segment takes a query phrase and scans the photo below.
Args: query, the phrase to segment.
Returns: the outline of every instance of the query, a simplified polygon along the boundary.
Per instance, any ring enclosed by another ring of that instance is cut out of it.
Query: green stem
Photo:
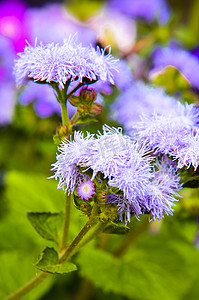
[[[56,95],[57,99],[60,104],[61,108],[62,122],[62,124],[67,126],[70,132],[71,128],[70,120],[69,118],[67,108],[67,99],[68,99],[67,95],[67,91],[70,84],[70,80],[68,80],[65,85],[63,89],[61,90],[59,89],[58,84],[52,84],[53,89],[56,91]]]
[[[70,120],[68,115],[67,106],[66,102],[61,102],[60,100],[59,104],[60,103],[61,108],[62,124],[67,126],[67,127],[70,132],[71,127]]]
[[[75,238],[70,245],[66,250],[60,257],[59,262],[62,263],[71,257],[74,253],[75,248],[76,248],[85,235],[91,228],[96,222],[96,218],[98,211],[98,207],[96,203],[95,203],[92,210],[90,217],[87,222],[76,237]]]
[[[63,236],[62,241],[61,250],[65,249],[67,246],[69,231],[70,220],[71,204],[71,195],[68,195],[66,192],[65,206],[65,210],[64,223]]]
[[[89,232],[79,244],[79,245],[76,249],[75,253],[77,252],[88,243],[93,239],[100,233],[103,231],[107,224],[107,222],[103,222],[99,221],[95,226],[96,227],[93,227],[92,231]]]
[[[71,125],[76,124],[74,123],[78,120],[79,116],[79,112],[78,114],[77,110],[71,119],[70,123],[71,121]]]
[[[33,289],[36,287],[51,274],[48,273],[40,272],[38,274],[25,285],[19,289],[14,293],[7,297],[5,300],[16,300],[20,299],[28,293]]]

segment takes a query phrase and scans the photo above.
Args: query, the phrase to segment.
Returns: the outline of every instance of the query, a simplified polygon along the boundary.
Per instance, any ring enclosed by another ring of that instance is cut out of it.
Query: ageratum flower
[[[152,172],[152,177],[150,181],[151,184],[149,185],[144,197],[138,197],[137,202],[137,207],[135,206],[134,201],[129,201],[129,199],[123,195],[109,194],[108,197],[107,202],[116,204],[118,207],[119,217],[120,221],[130,222],[131,215],[134,214],[138,217],[142,214],[149,214],[151,220],[159,220],[163,218],[164,214],[169,215],[173,215],[173,206],[175,201],[178,201],[174,198],[178,196],[177,191],[181,189],[180,178],[177,174],[172,161],[162,159],[159,161],[157,160]]]
[[[84,181],[79,184],[77,192],[78,196],[82,199],[88,200],[88,199],[92,198],[92,195],[93,197],[95,191],[95,187],[94,183],[90,180],[86,180],[88,181]]]
[[[148,143],[148,144],[153,150],[156,154],[158,153],[167,154],[174,158],[178,160],[178,167],[182,167],[184,166],[188,167],[192,164],[196,170],[198,163],[198,140],[199,120],[199,109],[194,106],[194,104],[187,104],[183,105],[182,103],[178,102],[177,109],[171,112],[164,115],[159,116],[156,114],[150,117],[144,116],[141,121],[136,123],[134,127],[136,131],[132,131],[132,134],[135,134],[137,138]]]
[[[109,81],[114,83],[112,70],[117,69],[117,59],[114,59],[110,53],[110,47],[109,52],[106,56],[104,50],[98,47],[96,51],[92,46],[87,47],[83,47],[81,43],[77,45],[77,35],[64,40],[63,45],[53,43],[45,45],[41,43],[37,46],[37,40],[34,47],[29,44],[25,47],[24,52],[18,54],[19,58],[15,62],[14,72],[16,77],[16,82],[18,86],[24,83],[27,78],[31,79],[35,81],[40,81],[49,83],[54,82],[58,83],[63,88],[68,80],[73,81],[78,80],[82,83],[86,77],[87,81],[95,81],[99,79],[103,81]]]
[[[172,203],[171,199],[172,195],[172,185],[174,196],[177,186],[175,178],[172,184],[172,177],[169,183],[170,189],[166,187],[160,187],[163,181],[165,185],[166,180],[161,179],[155,181],[154,168],[153,160],[149,153],[149,148],[132,140],[127,136],[122,134],[121,129],[111,128],[104,125],[102,134],[90,135],[88,132],[85,138],[81,132],[75,132],[74,141],[63,141],[59,149],[60,154],[57,154],[57,160],[52,170],[56,172],[52,177],[59,180],[58,188],[63,188],[70,193],[74,191],[78,186],[78,193],[81,198],[82,192],[80,193],[79,188],[83,186],[83,181],[98,180],[100,185],[104,179],[106,182],[106,194],[110,194],[107,201],[118,205],[118,213],[121,221],[124,216],[125,222],[130,221],[131,213],[138,217],[145,212],[154,211],[154,207],[162,212],[150,213],[158,218],[162,218],[164,210],[168,214],[173,211],[167,207]],[[162,192],[162,203],[159,209],[157,199],[157,190],[158,186]],[[73,179],[71,168],[77,170]],[[80,178],[81,174],[88,179]],[[113,190],[118,192],[114,195]]]
[[[184,167],[184,166],[188,168],[192,165],[195,171],[198,167],[199,163],[199,128],[197,131],[193,132],[193,131],[188,135],[183,136],[182,139],[183,147],[180,147],[173,153],[172,154],[178,162],[178,167],[180,168]]]
[[[199,65],[199,59],[195,56],[189,52],[185,50],[177,48],[170,48],[166,47],[164,48],[160,48],[155,51],[154,56],[153,65],[153,69],[151,73],[158,71],[163,68],[169,65],[173,66],[179,70],[188,80],[193,87],[199,88],[199,77],[198,73]]]
[[[162,88],[150,86],[141,81],[133,83],[129,88],[119,95],[115,101],[112,106],[112,113],[113,117],[117,119],[124,126],[126,130],[130,130],[136,121],[140,121],[142,115],[150,116],[155,113],[158,115],[161,115],[171,111],[175,110],[176,106],[177,106],[175,98],[172,97],[166,94]]]

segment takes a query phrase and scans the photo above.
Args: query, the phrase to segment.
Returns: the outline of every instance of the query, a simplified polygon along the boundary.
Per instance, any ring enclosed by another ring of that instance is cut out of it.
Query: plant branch
[[[69,230],[70,221],[71,205],[71,195],[68,195],[66,191],[65,208],[64,225],[63,232],[63,236],[62,240],[61,251],[64,249],[66,249],[68,240]]]
[[[91,228],[96,222],[96,218],[98,211],[98,207],[96,203],[95,202],[90,216],[90,217],[87,222],[76,237],[75,238],[66,250],[60,257],[59,262],[62,263],[64,262],[71,257],[74,253],[75,249],[81,241],[85,235]]]

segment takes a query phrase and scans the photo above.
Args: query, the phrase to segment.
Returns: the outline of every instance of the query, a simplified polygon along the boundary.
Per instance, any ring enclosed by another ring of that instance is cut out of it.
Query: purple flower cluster
[[[107,182],[109,196],[107,202],[117,204],[120,217],[120,221],[124,219],[126,223],[130,221],[131,213],[138,217],[144,213],[148,212],[153,220],[162,218],[164,213],[168,214],[172,214],[172,206],[175,199],[172,195],[176,196],[176,191],[180,189],[179,178],[173,169],[166,162],[157,163],[154,168],[154,159],[150,155],[148,147],[140,144],[132,140],[127,136],[122,134],[121,129],[111,128],[105,125],[103,128],[103,134],[92,135],[88,133],[85,138],[81,132],[75,132],[74,141],[64,141],[59,148],[59,154],[57,154],[57,160],[52,169],[55,173],[52,177],[59,180],[58,188],[64,188],[68,193],[72,193],[82,181],[98,179],[99,172]],[[84,172],[91,169],[92,173],[91,178],[87,178]],[[115,188],[119,191],[115,195],[113,191]],[[80,168],[84,171],[80,172]]]
[[[153,69],[151,72],[151,74],[169,65],[173,66],[179,70],[185,76],[192,86],[198,88],[199,90],[199,75],[198,71],[199,67],[199,60],[196,56],[189,52],[185,50],[178,48],[172,48],[167,47],[163,48],[159,48],[155,51],[154,56],[153,65]]]
[[[199,141],[198,137],[199,133],[199,109],[193,104],[183,104],[177,101],[177,106],[172,109],[169,113],[167,112],[163,115],[154,114],[151,116],[142,116],[142,120],[134,124],[134,128],[132,134],[134,135],[142,141],[147,142],[156,154],[161,153],[169,156],[177,160],[179,169],[186,165],[187,168],[193,165],[194,169],[197,169],[199,161]]]
[[[112,116],[118,120],[124,126],[126,130],[131,130],[135,122],[139,121],[142,115],[150,116],[153,114],[161,115],[171,111],[177,106],[176,101],[173,97],[167,95],[163,89],[156,87],[151,86],[144,83],[140,81],[133,83],[130,87],[120,94],[115,101],[112,106]]]
[[[96,51],[92,46],[84,47],[80,44],[77,44],[77,35],[74,36],[64,40],[63,45],[51,43],[44,46],[41,42],[39,46],[35,43],[34,47],[28,44],[25,48],[23,53],[19,53],[19,57],[15,62],[15,66],[14,70],[16,78],[17,85],[22,85],[27,78],[31,79],[35,81],[41,81],[49,83],[54,82],[58,83],[63,88],[68,80],[74,81],[78,79],[81,83],[86,78],[91,81],[95,81],[99,79],[103,81],[109,81],[114,83],[112,70],[117,69],[117,59],[114,59],[110,53],[110,47],[109,50],[109,54],[105,55],[105,49],[103,50],[98,47]]]

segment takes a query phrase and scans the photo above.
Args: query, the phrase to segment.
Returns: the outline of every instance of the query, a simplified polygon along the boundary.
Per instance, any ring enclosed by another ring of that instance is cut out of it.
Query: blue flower
[[[125,223],[130,222],[131,215],[134,214],[138,219],[140,215],[148,213],[150,217],[150,220],[162,219],[165,213],[167,215],[172,215],[174,202],[177,201],[175,197],[178,197],[177,191],[181,189],[180,178],[177,174],[176,170],[173,166],[173,162],[165,159],[155,161],[154,167],[152,171],[150,180],[147,185],[147,189],[142,197],[135,194],[134,198],[125,197],[125,194],[114,194],[112,193],[108,195],[107,203],[114,203],[118,207],[119,217],[120,221],[124,221]]]
[[[155,153],[161,153],[167,155],[167,154],[174,158],[178,160],[178,166],[180,167],[184,166],[188,167],[192,164],[196,170],[198,163],[197,159],[198,157],[198,140],[199,120],[199,109],[193,104],[187,104],[183,105],[182,103],[178,102],[177,108],[164,115],[159,115],[155,114],[150,117],[144,116],[140,122],[135,123],[133,131],[132,129],[132,134],[141,140],[148,143]]]
[[[133,214],[138,217],[147,211],[153,220],[163,218],[163,213],[172,214],[171,206],[175,200],[173,196],[180,187],[179,182],[179,178],[176,174],[170,159],[166,162],[154,162],[154,158],[150,155],[148,147],[133,140],[127,136],[123,135],[120,128],[111,128],[105,125],[102,134],[100,133],[95,136],[88,133],[85,138],[81,132],[75,132],[74,141],[64,141],[59,148],[59,153],[57,156],[57,161],[52,169],[55,173],[54,178],[59,179],[58,188],[63,188],[69,193],[73,192],[77,186],[82,187],[84,181],[89,181],[98,180],[100,185],[105,179],[107,188],[106,193],[110,194],[107,201],[118,205],[118,212],[120,220],[124,220],[129,223],[131,214]],[[78,192],[81,198],[83,193],[78,187]],[[89,176],[85,172],[90,170]],[[112,192],[117,190],[116,195]]]
[[[131,85],[131,87],[126,90],[119,95],[115,101],[112,106],[112,116],[118,120],[122,124],[123,124],[126,130],[130,130],[136,121],[140,121],[142,115],[150,116],[155,113],[158,115],[166,114],[168,112],[175,109],[176,105],[176,99],[166,94],[162,88],[154,87],[146,84],[140,81],[138,81]]]
[[[188,135],[184,135],[182,138],[183,147],[178,147],[175,152],[172,153],[172,154],[177,161],[178,163],[178,167],[180,168],[184,167],[184,166],[188,168],[192,165],[194,168],[195,171],[198,167],[199,163],[199,129],[196,131],[192,132]]]
[[[153,69],[151,73],[158,71],[163,68],[169,65],[176,67],[187,79],[193,87],[199,88],[199,75],[198,71],[199,67],[199,59],[188,51],[178,48],[172,48],[166,47],[164,48],[160,48],[155,51],[154,56],[153,65]]]
[[[28,44],[25,48],[23,53],[19,53],[19,57],[15,62],[14,72],[16,77],[16,81],[17,85],[21,85],[29,78],[35,81],[41,81],[49,83],[54,82],[58,83],[63,88],[68,80],[73,81],[78,80],[82,83],[85,78],[91,82],[99,79],[103,81],[109,81],[114,83],[112,70],[117,69],[117,59],[114,59],[110,52],[110,47],[109,52],[106,56],[104,50],[98,47],[96,51],[92,46],[84,47],[80,44],[77,44],[77,35],[64,40],[63,45],[51,43],[44,46],[41,42],[38,46],[36,42],[34,47]]]

